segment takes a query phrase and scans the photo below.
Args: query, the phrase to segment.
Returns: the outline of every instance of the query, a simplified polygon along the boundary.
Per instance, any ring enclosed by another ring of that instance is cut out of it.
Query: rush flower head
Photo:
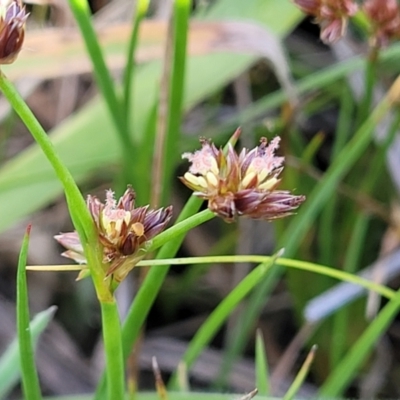
[[[280,137],[276,137],[267,145],[267,139],[262,138],[260,145],[252,150],[243,149],[240,154],[236,153],[232,146],[228,144],[228,150],[226,156],[222,149],[218,149],[209,140],[201,139],[202,149],[192,153],[183,153],[182,158],[188,159],[191,164],[189,171],[180,178],[183,183],[194,191],[194,195],[208,200],[208,206],[210,210],[228,222],[234,221],[237,216],[244,215],[254,219],[271,220],[289,215],[305,200],[305,196],[296,196],[287,191],[275,190],[280,181],[278,177],[283,169],[282,164],[285,158],[276,156],[275,152],[279,146]]]
[[[104,204],[96,196],[88,196],[87,205],[98,232],[99,241],[103,248],[103,262],[107,268],[106,276],[113,275],[113,279],[119,282],[123,280],[127,274],[143,257],[153,238],[165,228],[172,216],[172,206],[155,210],[149,210],[149,206],[135,208],[135,193],[129,185],[123,196],[118,201],[114,198],[114,194],[110,189],[106,193],[106,200]],[[82,245],[76,232],[70,232],[54,236],[58,242],[68,249],[63,255],[74,260],[79,263],[86,263]]]
[[[363,5],[363,9],[370,21],[372,29],[371,36],[371,44],[375,47],[380,47],[387,46],[390,40],[400,38],[400,9],[397,0],[366,0]]]
[[[333,43],[342,37],[346,30],[349,17],[351,17],[358,11],[358,4],[353,0],[294,0],[294,2],[302,11],[315,17],[315,22],[320,25],[321,29],[320,39],[325,43]]]
[[[0,0],[0,64],[11,64],[16,58],[21,49],[24,38],[25,25],[28,15],[25,10],[25,8],[20,0]]]

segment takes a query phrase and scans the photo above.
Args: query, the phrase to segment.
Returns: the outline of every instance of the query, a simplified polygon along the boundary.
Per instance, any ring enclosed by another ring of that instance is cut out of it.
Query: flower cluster
[[[315,22],[321,26],[321,40],[326,43],[332,43],[338,40],[344,35],[349,18],[355,15],[358,9],[358,5],[355,0],[293,0],[296,5],[304,12],[315,17]],[[362,3],[361,8],[369,22],[370,28],[370,40],[371,46],[377,48],[387,46],[390,40],[400,39],[400,9],[397,0],[366,0]]]
[[[87,204],[98,233],[99,240],[103,247],[103,263],[107,266],[106,276],[112,275],[115,281],[120,282],[124,279],[129,271],[143,258],[152,238],[162,231],[172,217],[172,206],[155,210],[149,210],[149,206],[135,208],[135,194],[133,189],[129,186],[122,197],[117,202],[114,197],[114,193],[110,190],[106,192],[106,200],[104,204],[94,196],[88,196]],[[77,232],[70,232],[55,236],[56,240],[68,249],[63,255],[74,260],[79,263],[86,263],[81,244]]]
[[[351,17],[358,11],[358,4],[353,0],[294,0],[294,2],[302,11],[315,17],[315,22],[321,26],[321,33],[320,35],[321,39],[324,43],[332,43],[338,40],[344,35],[347,25],[349,17]]]
[[[24,37],[25,24],[28,16],[20,0],[0,0],[0,64],[11,64],[16,58],[21,49],[23,43]]]
[[[226,156],[221,149],[217,149],[214,144],[207,140],[201,139],[202,149],[192,153],[185,153],[182,157],[188,159],[191,163],[189,170],[180,180],[193,191],[195,195],[208,200],[208,208],[227,222],[233,222],[237,216],[244,215],[254,219],[271,220],[289,215],[304,201],[306,197],[292,195],[289,191],[275,190],[279,182],[278,177],[282,170],[284,158],[276,156],[275,152],[279,145],[280,138],[276,137],[267,145],[267,139],[262,138],[259,146],[250,151],[244,149],[238,155],[230,144]]]
[[[363,5],[363,9],[371,24],[371,44],[375,47],[382,47],[387,46],[390,40],[396,39],[400,39],[400,9],[397,0],[366,0]]]

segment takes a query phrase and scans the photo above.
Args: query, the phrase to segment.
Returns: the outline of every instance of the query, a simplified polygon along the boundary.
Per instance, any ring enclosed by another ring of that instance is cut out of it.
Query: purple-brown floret
[[[180,180],[193,191],[195,195],[204,199],[208,200],[208,206],[210,210],[228,222],[232,222],[239,216],[243,215],[255,219],[270,220],[283,217],[290,214],[305,200],[305,196],[296,196],[287,191],[281,191],[275,190],[280,181],[278,177],[282,170],[284,158],[276,156],[275,152],[279,146],[280,137],[276,137],[268,144],[266,139],[262,137],[260,145],[252,150],[243,149],[239,155],[235,151],[229,144],[226,156],[221,149],[217,149],[214,144],[207,140],[201,139],[202,149],[192,153],[185,153],[182,157],[188,159],[191,163],[189,170]]]

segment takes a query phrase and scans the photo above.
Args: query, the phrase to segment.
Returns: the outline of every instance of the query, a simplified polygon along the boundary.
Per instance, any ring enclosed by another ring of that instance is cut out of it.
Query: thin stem
[[[125,178],[129,183],[129,177],[131,173],[129,170],[130,161],[132,157],[133,148],[126,122],[124,117],[123,110],[120,106],[120,100],[117,95],[115,87],[112,78],[105,62],[103,54],[90,18],[90,10],[86,0],[69,0],[69,4],[80,29],[89,55],[91,59],[96,82],[103,96],[109,110],[120,140],[122,153],[124,161],[123,168]]]
[[[348,272],[309,262],[285,258],[276,258],[275,264],[290,268],[317,273],[323,275],[339,280],[353,283],[374,291],[389,299],[393,298],[396,292],[389,288]],[[272,256],[248,255],[229,255],[227,256],[188,257],[184,258],[162,258],[150,260],[143,260],[138,263],[136,267],[179,265],[192,265],[208,263],[265,263],[271,260]],[[44,271],[47,267],[52,268],[52,266],[40,266],[38,267],[28,267],[29,270]],[[73,270],[69,268],[67,270]]]
[[[125,375],[121,337],[121,328],[117,306],[114,298],[112,302],[105,302],[101,303],[103,337],[105,352],[107,369],[107,398],[115,400],[124,400],[125,388],[124,379]]]
[[[129,125],[128,117],[132,118],[132,101],[131,97],[132,89],[132,81],[134,76],[135,62],[135,51],[137,46],[138,40],[138,36],[140,24],[142,20],[145,16],[147,12],[149,4],[149,0],[136,0],[136,9],[134,14],[132,30],[127,52],[126,65],[124,73],[123,90],[124,88],[123,109],[126,122],[126,126],[130,126]]]
[[[182,221],[175,224],[175,225],[156,236],[153,240],[148,252],[154,251],[168,242],[172,239],[183,235],[190,230],[195,227],[211,219],[215,216],[209,209],[200,212],[187,218]]]
[[[370,51],[370,53],[366,62],[365,75],[365,92],[363,97],[359,106],[357,122],[357,127],[362,125],[364,121],[368,116],[370,112],[373,99],[374,88],[376,80],[376,73],[378,64],[379,56],[379,48],[373,47]]]

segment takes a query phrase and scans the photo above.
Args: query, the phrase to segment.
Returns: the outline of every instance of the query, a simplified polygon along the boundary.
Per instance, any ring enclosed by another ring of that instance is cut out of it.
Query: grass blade
[[[270,387],[269,376],[268,365],[264,343],[263,335],[260,329],[258,329],[256,335],[255,363],[256,381],[256,386],[260,395],[270,396]]]
[[[295,379],[283,398],[283,400],[292,400],[300,388],[304,381],[307,375],[312,363],[314,359],[315,353],[317,349],[317,345],[314,345],[311,349],[307,357]]]
[[[19,258],[17,276],[17,330],[20,353],[20,360],[23,392],[25,400],[38,400],[42,399],[38,376],[35,364],[30,327],[29,307],[28,298],[28,291],[26,277],[26,264],[31,226],[29,225],[26,231],[23,242]]]

